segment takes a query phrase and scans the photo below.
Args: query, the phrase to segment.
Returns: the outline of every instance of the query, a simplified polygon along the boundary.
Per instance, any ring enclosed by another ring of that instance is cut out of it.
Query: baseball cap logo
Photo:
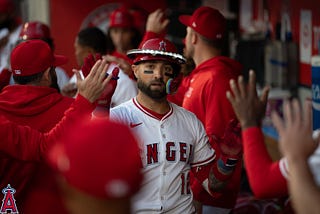
[[[20,75],[22,73],[21,70],[14,70],[14,71],[16,75]]]
[[[115,15],[115,23],[122,23],[123,21],[122,20],[122,16],[121,12],[117,12]]]
[[[166,51],[166,42],[162,41],[159,43],[159,50],[164,51]]]

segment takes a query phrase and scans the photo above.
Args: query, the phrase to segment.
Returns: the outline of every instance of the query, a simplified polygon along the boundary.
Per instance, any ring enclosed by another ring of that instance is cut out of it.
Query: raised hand
[[[110,55],[105,55],[104,58],[105,59],[109,62],[112,63],[112,62],[116,63],[119,68],[127,75],[130,77],[132,77],[133,73],[131,66],[131,64],[125,60],[121,58]]]
[[[158,9],[153,12],[149,14],[146,24],[146,31],[150,31],[159,34],[164,34],[168,25],[170,21],[169,19],[165,18],[165,14],[164,13],[161,9]]]
[[[272,119],[273,123],[277,130],[279,134],[279,147],[284,156],[290,159],[307,159],[314,151],[318,147],[319,141],[319,137],[313,140],[312,133],[312,110],[310,101],[305,101],[304,106],[304,111],[302,112],[301,108],[297,99],[294,99],[292,102],[288,101],[284,101],[284,120],[275,112],[272,113]]]
[[[112,75],[109,75],[106,79],[106,72],[109,64],[108,64],[106,60],[98,60],[94,65],[90,71],[87,77],[84,79],[81,78],[80,71],[75,71],[77,78],[77,86],[79,94],[80,94],[92,103],[96,101],[102,94],[102,93],[106,88],[108,84],[112,77]]]
[[[264,87],[261,97],[258,97],[256,87],[256,77],[254,71],[250,69],[249,76],[249,82],[247,88],[242,75],[238,79],[238,86],[234,80],[230,80],[230,85],[232,92],[228,91],[226,95],[231,104],[238,119],[241,125],[242,129],[245,129],[249,127],[260,125],[265,113],[268,95],[269,91],[269,87]]]

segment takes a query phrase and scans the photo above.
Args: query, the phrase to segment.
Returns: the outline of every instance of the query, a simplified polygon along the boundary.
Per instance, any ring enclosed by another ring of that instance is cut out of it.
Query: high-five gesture
[[[284,120],[275,112],[272,113],[272,121],[276,128],[279,133],[279,146],[281,151],[285,157],[289,158],[302,158],[307,159],[314,151],[318,147],[319,137],[313,140],[312,133],[312,110],[310,101],[305,101],[304,106],[304,112],[301,108],[298,100],[294,99],[293,101],[285,101],[284,106]]]
[[[112,77],[112,75],[109,75],[106,79],[106,72],[109,64],[108,64],[106,60],[98,60],[94,65],[86,78],[83,81],[79,72],[80,71],[75,71],[77,78],[77,84],[78,92],[92,103],[96,101],[101,95],[103,91],[104,91]]]
[[[247,129],[246,128],[259,125],[261,121],[265,114],[266,107],[269,89],[268,86],[264,88],[261,96],[260,97],[257,95],[256,84],[256,77],[254,71],[250,69],[249,77],[249,81],[248,86],[246,85],[242,75],[238,79],[237,85],[234,79],[230,81],[230,85],[232,92],[228,91],[226,95],[232,106],[239,121],[241,125],[242,129]]]

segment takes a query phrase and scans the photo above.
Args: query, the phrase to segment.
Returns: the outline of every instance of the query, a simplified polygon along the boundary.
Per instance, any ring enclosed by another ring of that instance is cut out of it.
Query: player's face
[[[116,27],[110,29],[110,36],[115,47],[117,51],[121,52],[123,51],[127,52],[126,51],[133,48],[135,47],[132,47],[132,39],[134,35],[133,31],[131,29]]]
[[[75,56],[77,61],[78,66],[82,66],[84,62],[85,57],[90,53],[90,49],[87,47],[85,47],[79,44],[78,42],[78,38],[77,37],[74,43]]]
[[[194,32],[190,27],[187,27],[187,33],[185,39],[185,45],[184,54],[186,58],[193,58],[194,50],[192,43],[193,36]]]
[[[166,84],[169,79],[173,77],[173,69],[172,65],[164,61],[146,61],[148,62],[144,62],[137,65],[133,65],[133,70],[137,78],[137,84],[138,88],[140,91],[148,96],[153,99],[161,99],[166,97]]]

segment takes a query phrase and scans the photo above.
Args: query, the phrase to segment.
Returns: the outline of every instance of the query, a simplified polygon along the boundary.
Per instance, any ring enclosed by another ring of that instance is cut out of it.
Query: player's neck
[[[151,98],[144,94],[140,92],[137,96],[137,100],[139,103],[141,105],[148,109],[149,109],[159,114],[163,114],[167,113],[170,109],[170,106],[165,96],[163,99],[158,99],[156,100]]]

